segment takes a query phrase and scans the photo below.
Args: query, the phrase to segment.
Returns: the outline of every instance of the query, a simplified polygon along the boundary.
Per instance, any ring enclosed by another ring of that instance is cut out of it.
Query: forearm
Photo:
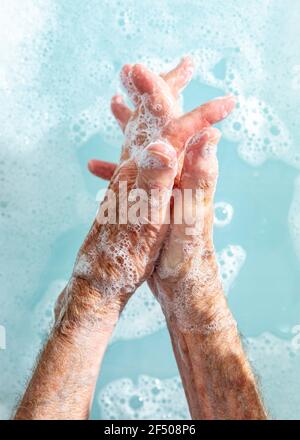
[[[87,419],[88,417],[101,362],[110,337],[119,314],[119,307],[110,307],[109,311],[102,302],[98,292],[92,292],[84,280],[76,280],[71,289],[76,290],[76,295],[71,294],[68,302],[52,332],[46,345],[39,359],[34,373],[16,413],[15,419]]]
[[[160,285],[160,300],[163,306],[172,342],[173,347],[192,417],[196,419],[266,419],[266,414],[259,393],[254,376],[242,347],[236,324],[229,310],[220,284],[214,276],[212,271],[210,277],[206,276],[207,292],[204,284],[196,277],[188,277],[178,286],[172,285],[173,292],[168,291],[168,300],[164,299],[162,289]],[[176,297],[176,291],[180,292],[181,304]]]
[[[237,330],[234,326],[205,335],[191,332],[185,332],[181,330],[174,316],[168,316],[168,326],[173,344],[176,358],[189,404],[192,417],[196,419],[266,419],[266,414],[256,384],[254,376],[242,348]]]

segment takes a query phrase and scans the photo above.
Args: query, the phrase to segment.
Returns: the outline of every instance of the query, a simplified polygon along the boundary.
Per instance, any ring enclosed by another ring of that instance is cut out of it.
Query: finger
[[[137,160],[138,171],[137,182],[137,186],[147,191],[151,189],[171,189],[173,186],[174,180],[177,170],[177,157],[175,149],[169,144],[161,142],[157,142],[148,145],[142,152],[140,156]]]
[[[185,157],[179,186],[184,199],[184,214],[181,222],[174,220],[175,224],[173,230],[174,237],[198,242],[200,244],[199,237],[201,237],[201,233],[208,237],[213,220],[213,210],[211,209],[213,205],[213,196],[218,173],[218,164],[216,154],[216,147],[220,139],[221,134],[217,128],[209,127],[201,133],[194,136],[187,145]],[[174,203],[174,219],[181,218],[176,203]],[[181,255],[180,247],[176,251],[176,244],[173,248],[173,253]]]
[[[193,62],[191,58],[187,56],[183,58],[177,66],[169,72],[161,75],[162,77],[168,84],[175,96],[177,96],[190,81],[192,77],[194,70],[194,66]]]
[[[123,86],[127,92],[129,97],[136,106],[140,101],[140,97],[134,83],[132,79],[132,72],[133,66],[129,64],[125,64],[121,70],[120,75],[120,79]]]
[[[162,226],[165,233],[169,222],[171,190],[174,184],[174,180],[177,170],[177,157],[175,149],[169,144],[162,142],[157,142],[149,145],[144,149],[137,161],[138,174],[137,179],[137,188],[145,191],[147,195],[147,199],[148,207],[151,211],[151,220],[149,223],[149,215],[147,223],[150,228],[144,231],[151,236],[151,227]]]
[[[221,133],[217,128],[209,127],[202,132],[194,136],[189,142],[186,149],[180,184],[181,188],[200,189],[214,189],[218,172],[218,164],[216,154],[216,147],[219,142],[221,137]]]
[[[91,173],[96,176],[105,180],[110,180],[114,173],[117,166],[116,164],[99,160],[93,159],[88,162],[88,168]]]
[[[132,113],[128,106],[125,104],[123,99],[121,95],[116,95],[112,98],[111,105],[111,110],[115,118],[119,124],[123,132],[125,132],[124,131],[129,120],[132,115]]]
[[[211,125],[221,121],[229,115],[234,109],[236,102],[235,98],[231,95],[226,97],[218,98],[207,103],[171,122],[165,129],[165,134],[171,144],[180,149],[195,133],[200,132]]]
[[[158,117],[162,117],[169,114],[172,104],[174,100],[170,89],[164,80],[159,76],[153,73],[140,64],[136,64],[132,70],[132,79],[137,91],[141,95],[145,95],[146,99],[145,104],[150,113]]]

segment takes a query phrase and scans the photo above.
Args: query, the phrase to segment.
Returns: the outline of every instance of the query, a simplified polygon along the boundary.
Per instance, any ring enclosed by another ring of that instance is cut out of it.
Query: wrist
[[[196,246],[192,243],[190,247],[189,244],[182,246],[182,254],[176,260],[173,255],[169,251],[167,257],[164,254],[153,276],[155,280],[153,284],[152,290],[159,295],[159,291],[164,291],[167,296],[171,298],[175,292],[181,289],[186,290],[186,287],[192,291],[197,287],[197,297],[199,301],[207,296],[208,291],[218,292],[222,291],[222,286],[219,274],[219,269],[215,252],[213,246]],[[200,294],[202,290],[203,295]]]
[[[55,331],[66,337],[71,337],[78,332],[84,332],[88,334],[95,333],[102,333],[111,334],[117,322],[124,305],[118,296],[112,298],[95,289],[93,285],[90,281],[79,277],[73,276],[70,280],[64,291],[56,312]]]
[[[147,259],[144,254],[138,259],[136,254],[131,250],[131,237],[125,226],[124,231],[120,225],[102,225],[96,220],[90,231],[79,252],[74,267],[73,274],[73,278],[86,280],[90,289],[111,304],[115,303],[120,304],[124,307],[130,297],[146,277],[145,273],[147,269],[142,266],[147,264]],[[135,242],[137,238],[133,232]]]
[[[227,305],[226,299],[223,290],[215,255],[207,252],[205,256],[201,259],[193,257],[188,270],[181,273],[180,277],[164,278],[163,280],[156,271],[150,286],[160,302],[168,323],[172,322],[180,329],[185,332],[195,332],[205,335],[231,327],[237,326]]]
[[[236,323],[227,304],[225,296],[221,289],[212,294],[206,295],[208,296],[202,299],[202,293],[195,295],[194,292],[199,289],[196,284],[193,292],[191,296],[189,288],[184,292],[181,297],[176,297],[174,302],[166,301],[161,305],[168,324],[174,325],[177,329],[183,333],[194,333],[206,337],[214,335],[217,333],[226,332],[233,328],[236,328]]]

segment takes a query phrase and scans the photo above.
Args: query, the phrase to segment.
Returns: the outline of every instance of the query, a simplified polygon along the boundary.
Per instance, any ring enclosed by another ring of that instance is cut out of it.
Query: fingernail
[[[93,162],[91,161],[89,161],[87,165],[89,170],[89,171],[93,173],[95,168],[94,167]]]
[[[123,103],[123,99],[121,95],[115,95],[112,99],[112,103],[122,104]]]
[[[206,158],[216,151],[216,148],[221,136],[221,134],[219,130],[213,127],[209,127],[196,135],[192,138],[187,148],[187,155],[189,156],[189,160],[193,161],[197,156],[201,156],[202,158]]]
[[[236,105],[237,101],[237,97],[233,95],[228,95],[227,98],[227,103],[229,103],[231,105]]]
[[[198,133],[197,133],[188,141],[187,148],[190,148],[195,145],[198,145],[200,141],[205,142],[207,137],[207,130],[203,130],[202,132]]]
[[[145,150],[143,150],[139,164],[142,168],[161,168],[165,167],[174,168],[177,162],[177,156],[176,151],[171,145],[164,142],[154,142],[156,143],[149,144]]]
[[[224,109],[223,118],[227,117],[233,110],[235,107],[237,102],[236,98],[232,95],[229,95],[225,100],[224,105]]]
[[[237,103],[237,97],[233,95],[228,95],[228,102],[235,104]]]

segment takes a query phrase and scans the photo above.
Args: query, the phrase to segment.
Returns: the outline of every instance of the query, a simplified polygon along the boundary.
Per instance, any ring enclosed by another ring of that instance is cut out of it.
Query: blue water
[[[118,160],[122,137],[109,112],[110,97],[120,90],[118,73],[124,62],[143,62],[158,72],[169,69],[183,54],[192,53],[197,67],[195,78],[184,94],[184,109],[188,110],[211,98],[231,92],[239,97],[239,108],[221,127],[223,138],[219,147],[220,173],[216,202],[223,202],[227,212],[216,212],[215,242],[230,306],[236,318],[252,363],[260,381],[267,407],[274,418],[300,418],[300,261],[300,138],[299,117],[300,95],[300,38],[299,30],[300,4],[294,0],[152,1],[2,0],[0,6],[0,183],[0,279],[1,283],[0,312],[0,418],[7,418],[20,396],[52,322],[52,309],[55,299],[70,276],[76,253],[96,213],[98,191],[106,185],[88,173],[86,163],[90,157]],[[127,308],[107,352],[97,387],[91,418],[187,418],[188,413],[163,316],[146,286],[142,286]]]

